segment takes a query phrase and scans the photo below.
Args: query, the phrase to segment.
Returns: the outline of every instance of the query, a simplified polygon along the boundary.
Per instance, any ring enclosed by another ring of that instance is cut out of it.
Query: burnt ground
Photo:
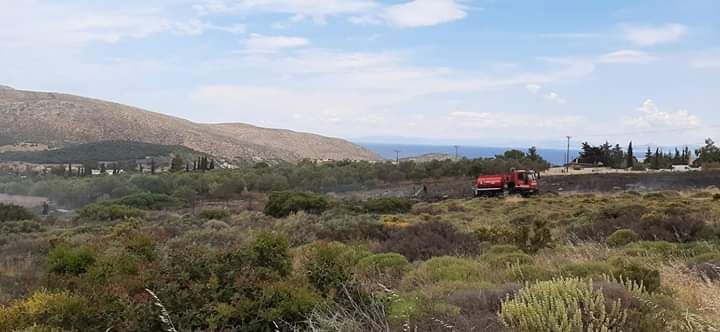
[[[660,172],[656,173],[606,174],[595,174],[542,176],[539,180],[540,192],[570,193],[609,192],[634,191],[662,191],[671,190],[676,191],[705,189],[709,187],[720,187],[720,172]],[[340,198],[350,198],[365,199],[375,197],[413,197],[424,185],[428,188],[427,199],[456,198],[471,197],[474,178],[454,178],[412,183],[404,183],[377,188],[337,194],[333,195]]]

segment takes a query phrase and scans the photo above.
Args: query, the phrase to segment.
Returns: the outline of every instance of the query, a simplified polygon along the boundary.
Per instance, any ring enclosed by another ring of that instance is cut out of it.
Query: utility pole
[[[394,151],[396,154],[396,164],[399,165],[399,155],[400,151],[398,150],[394,150]]]
[[[459,160],[459,152],[458,152],[460,147],[459,145],[455,145],[453,146],[455,149],[455,159],[456,161]]]
[[[570,141],[572,137],[570,136],[566,136],[567,140],[567,144],[566,161],[566,173],[569,173],[570,155]]]

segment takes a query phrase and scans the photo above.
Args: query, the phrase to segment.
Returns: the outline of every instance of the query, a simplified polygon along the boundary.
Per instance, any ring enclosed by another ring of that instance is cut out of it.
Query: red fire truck
[[[508,194],[519,194],[526,197],[535,194],[539,192],[537,179],[538,179],[537,173],[531,170],[513,170],[508,173],[489,175],[482,175],[478,177],[474,189],[474,193],[477,198],[482,196],[491,197],[500,196]]]

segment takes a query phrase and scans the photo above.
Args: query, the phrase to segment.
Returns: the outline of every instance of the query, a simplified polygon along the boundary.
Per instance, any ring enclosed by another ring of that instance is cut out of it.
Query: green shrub
[[[231,215],[230,211],[229,211],[225,209],[220,209],[208,208],[200,211],[198,215],[199,218],[211,220],[221,220],[229,218]]]
[[[411,270],[411,265],[405,257],[396,253],[386,253],[382,254],[377,254],[368,256],[360,260],[355,268],[356,274],[370,288],[375,288],[378,283],[390,288],[397,288],[404,275]]]
[[[95,321],[94,310],[84,298],[65,292],[54,293],[41,290],[24,300],[18,301],[8,307],[0,306],[0,331],[50,331],[54,332],[65,331],[80,331],[93,330],[89,328]],[[33,328],[38,324],[42,324],[42,328]]]
[[[664,258],[667,257],[680,254],[678,247],[676,244],[664,241],[639,241],[627,245],[624,249],[624,254],[631,256],[659,256]]]
[[[715,193],[717,194],[713,194],[712,198],[714,198],[712,199],[716,201],[720,200],[720,193]]]
[[[622,303],[618,300],[606,306],[606,300],[602,291],[594,288],[592,284],[578,279],[555,279],[557,280],[539,282],[521,289],[515,298],[509,299],[502,303],[499,317],[508,327],[521,332],[556,331],[622,331],[627,317],[627,311],[622,308]]]
[[[292,213],[303,211],[314,214],[320,214],[330,207],[329,199],[324,195],[320,194],[303,192],[274,192],[270,194],[268,202],[264,210],[264,214],[278,218],[286,217]]]
[[[153,210],[160,210],[177,206],[179,201],[173,197],[165,194],[151,193],[138,193],[134,194],[128,195],[116,200],[111,200],[112,204],[117,204],[140,209]]]
[[[361,249],[336,242],[317,242],[308,246],[304,254],[303,270],[311,285],[323,295],[331,297],[342,292],[347,288],[352,288],[353,272],[354,268],[359,260],[369,255],[369,252]]]
[[[85,273],[90,266],[95,262],[96,258],[93,251],[90,248],[82,246],[78,247],[72,247],[66,244],[60,244],[51,250],[48,255],[48,267],[50,272],[61,274],[80,274]]]
[[[78,210],[79,217],[89,220],[107,221],[142,217],[144,213],[140,209],[128,207],[123,205],[111,204],[103,204],[95,203]]]
[[[458,257],[446,256],[432,258],[419,265],[417,269],[408,274],[403,281],[403,287],[407,289],[413,289],[420,285],[433,284],[441,282],[466,281],[470,280],[477,281],[482,281],[486,276],[487,268],[482,264],[474,260]]]
[[[250,246],[251,258],[251,264],[255,267],[267,269],[281,277],[286,277],[291,272],[291,265],[288,240],[286,236],[282,235],[264,232],[258,235]]]
[[[412,209],[414,202],[408,198],[394,197],[388,197],[384,198],[376,198],[367,200],[361,204],[364,213],[369,213],[383,214],[408,213]]]
[[[291,326],[299,324],[305,321],[309,315],[322,301],[319,295],[304,287],[294,285],[285,283],[278,283],[262,290],[262,293],[256,305],[258,307],[256,311],[265,328],[271,328],[276,331],[275,324],[287,324]],[[253,322],[243,327],[249,330],[262,330],[260,329],[252,329]]]
[[[30,220],[35,219],[35,215],[27,209],[21,206],[10,204],[0,203],[0,222]]]
[[[156,248],[156,244],[155,239],[151,236],[147,234],[138,234],[128,239],[126,246],[128,251],[149,261],[153,260],[157,257]]]
[[[614,257],[609,262],[616,268],[615,272],[615,276],[625,280],[630,280],[642,285],[648,292],[653,292],[659,289],[661,285],[661,279],[659,271],[657,270],[645,267],[642,263],[636,260],[622,257]]]
[[[612,233],[605,242],[610,246],[615,247],[623,246],[633,242],[639,241],[640,239],[639,235],[633,231],[629,229],[621,229]]]

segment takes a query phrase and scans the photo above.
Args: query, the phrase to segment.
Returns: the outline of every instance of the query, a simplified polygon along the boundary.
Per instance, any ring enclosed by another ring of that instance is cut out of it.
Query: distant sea
[[[396,157],[395,149],[399,151],[400,158],[416,157],[422,155],[433,153],[440,153],[454,155],[456,150],[453,146],[439,145],[424,145],[402,144],[380,143],[369,143],[355,142],[358,144],[380,155],[384,158],[393,161]],[[527,148],[489,147],[461,146],[458,151],[459,156],[473,159],[481,157],[486,158],[501,154],[510,149],[516,149],[527,152]],[[555,165],[561,165],[564,163],[566,150],[556,149],[548,149],[538,148],[538,153],[545,159]],[[571,156],[574,157],[578,155],[578,150],[571,150]]]

